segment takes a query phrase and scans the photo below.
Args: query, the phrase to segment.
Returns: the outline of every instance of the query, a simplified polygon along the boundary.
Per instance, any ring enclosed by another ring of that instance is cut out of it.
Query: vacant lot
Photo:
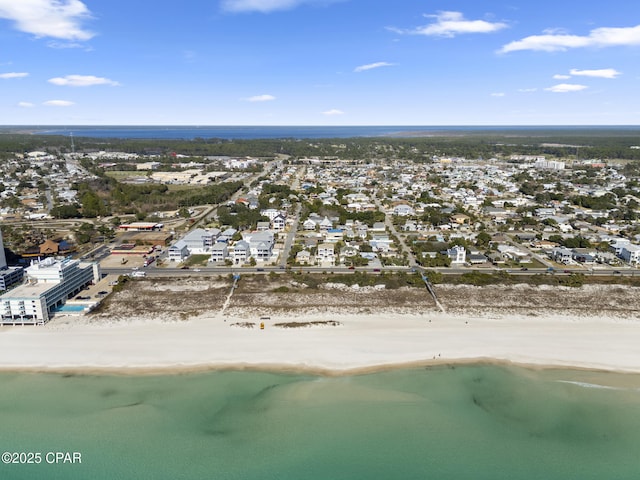
[[[310,286],[294,276],[276,275],[246,275],[240,280],[225,311],[229,317],[253,319],[262,316],[284,317],[311,314],[363,314],[382,315],[386,313],[418,314],[438,311],[433,300],[424,287],[385,288],[381,285],[364,287],[322,282],[322,276]],[[502,315],[517,314],[532,315],[561,314],[587,316],[610,316],[631,317],[640,315],[640,288],[624,286],[588,285],[579,288],[548,286],[510,285],[495,285],[479,287],[463,285],[436,285],[436,293],[446,312],[471,315]],[[148,279],[128,282],[123,290],[112,295],[99,310],[90,316],[90,321],[113,321],[126,320],[134,316],[164,320],[185,319],[208,312],[220,313],[231,290],[232,281],[228,275],[206,278],[185,277],[178,280],[160,279]]]

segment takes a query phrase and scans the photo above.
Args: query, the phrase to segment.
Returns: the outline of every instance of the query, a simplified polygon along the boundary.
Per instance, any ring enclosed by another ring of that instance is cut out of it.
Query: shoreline
[[[148,367],[132,367],[118,366],[106,367],[82,366],[42,368],[38,367],[0,367],[0,374],[50,374],[66,376],[102,376],[125,377],[148,376],[168,376],[198,374],[217,372],[251,372],[298,375],[305,375],[328,378],[334,378],[375,374],[400,370],[451,368],[471,366],[511,367],[536,372],[563,372],[568,371],[589,374],[611,374],[623,376],[637,376],[640,381],[640,371],[611,369],[564,364],[547,364],[515,362],[508,360],[485,357],[442,361],[427,360],[404,363],[383,364],[343,369],[332,369],[303,365],[275,364],[219,364],[179,365]]]
[[[60,317],[43,327],[0,327],[0,373],[20,372],[101,375],[169,375],[215,371],[262,371],[323,376],[361,375],[399,369],[488,364],[520,367],[539,370],[563,369],[640,375],[640,354],[636,351],[640,340],[640,320],[626,318],[553,315],[542,317],[511,315],[482,317],[429,312],[422,314],[355,314],[351,315],[319,314],[270,319],[264,330],[230,326],[248,319],[206,314],[185,321],[136,317],[120,322],[93,322],[89,317]],[[318,320],[338,320],[341,325],[300,328],[278,328],[273,325],[279,322],[310,322]]]

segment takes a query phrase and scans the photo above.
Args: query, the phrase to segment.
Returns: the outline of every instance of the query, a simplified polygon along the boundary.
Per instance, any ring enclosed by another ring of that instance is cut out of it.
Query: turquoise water
[[[83,305],[65,304],[61,306],[54,309],[55,314],[56,313],[75,312],[83,312],[86,308],[85,304]]]
[[[82,464],[0,465],[0,479],[427,479],[636,479],[640,473],[640,376],[558,370],[538,372],[520,368],[479,365],[475,366],[408,369],[354,376],[332,377],[241,371],[214,372],[166,376],[69,376],[49,374],[0,374],[0,451],[51,452],[81,452]]]

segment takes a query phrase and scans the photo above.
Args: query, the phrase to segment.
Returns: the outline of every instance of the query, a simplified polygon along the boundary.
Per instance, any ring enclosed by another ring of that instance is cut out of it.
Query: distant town
[[[630,158],[583,158],[579,145],[549,145],[554,154],[520,153],[512,146],[493,145],[493,155],[452,155],[423,148],[424,142],[372,140],[335,142],[301,141],[310,154],[290,154],[280,148],[269,155],[208,155],[177,151],[135,152],[107,148],[100,150],[73,143],[62,148],[4,152],[0,164],[0,279],[2,324],[45,324],[57,311],[89,311],[125,279],[141,279],[148,276],[223,275],[298,272],[363,272],[382,275],[400,271],[421,273],[436,283],[448,275],[467,276],[471,284],[482,275],[558,276],[566,285],[579,286],[590,276],[633,277],[638,271],[640,259],[640,163]],[[627,151],[638,150],[636,145],[627,145]]]

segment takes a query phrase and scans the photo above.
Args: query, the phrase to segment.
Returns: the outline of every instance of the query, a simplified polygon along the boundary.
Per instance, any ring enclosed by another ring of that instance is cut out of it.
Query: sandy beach
[[[0,327],[0,370],[133,372],[172,372],[222,368],[254,368],[339,374],[406,366],[413,364],[438,364],[460,362],[509,362],[528,365],[640,372],[640,296],[635,288],[601,285],[572,289],[526,286],[437,286],[445,312],[440,311],[423,289],[382,290],[374,287],[349,288],[333,285],[311,288],[296,283],[260,278],[248,279],[229,296],[229,282],[219,279],[189,279],[178,283],[158,280],[137,282],[112,296],[98,312],[85,316],[59,315],[43,327]],[[285,284],[290,290],[286,293],[277,293]]]
[[[429,313],[424,315],[323,315],[300,318],[287,318],[287,322],[337,320],[338,326],[311,326],[304,328],[283,328],[274,326],[275,319],[265,321],[265,329],[233,326],[234,319],[212,315],[203,315],[187,321],[156,321],[139,318],[112,324],[79,323],[71,317],[61,317],[43,327],[5,327],[0,330],[0,370],[145,372],[152,371],[173,372],[212,368],[261,368],[341,373],[420,364],[481,361],[509,362],[545,366],[560,366],[633,372],[640,372],[640,322],[628,319],[561,317],[549,318],[510,316],[495,318],[474,318],[457,315]]]

